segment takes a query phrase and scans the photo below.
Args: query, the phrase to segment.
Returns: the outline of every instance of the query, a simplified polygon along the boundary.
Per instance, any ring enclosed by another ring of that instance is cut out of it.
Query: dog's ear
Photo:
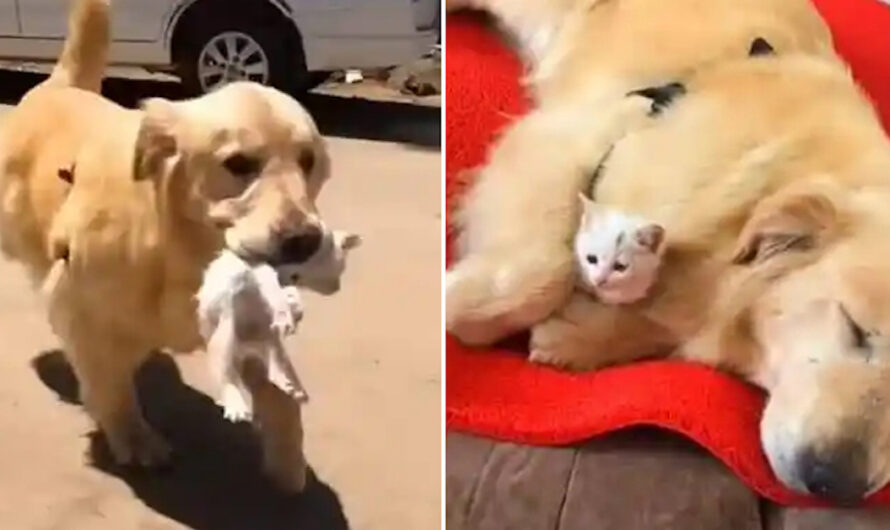
[[[794,186],[765,199],[758,205],[744,226],[738,239],[732,262],[736,264],[748,264],[760,262],[786,252],[811,250],[823,243],[836,231],[839,215],[835,196],[827,189],[804,186]]]
[[[133,174],[135,179],[138,180],[161,177],[175,164],[179,156],[178,144],[175,132],[176,128],[177,112],[173,103],[161,98],[152,98],[141,103],[144,114],[138,133],[136,141]]]

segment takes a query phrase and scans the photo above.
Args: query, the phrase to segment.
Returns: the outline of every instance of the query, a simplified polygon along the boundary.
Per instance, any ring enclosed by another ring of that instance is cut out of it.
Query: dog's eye
[[[258,159],[239,153],[237,153],[230,156],[224,160],[223,165],[229,172],[238,177],[246,177],[257,173],[260,168],[260,162]]]
[[[305,176],[311,173],[315,165],[315,156],[314,152],[310,149],[305,149],[300,152],[298,159],[298,163]]]
[[[613,266],[613,270],[617,272],[623,272],[628,268],[627,264],[619,262],[615,262]]]
[[[598,259],[596,255],[586,255],[586,260],[589,264],[594,265],[598,264]]]

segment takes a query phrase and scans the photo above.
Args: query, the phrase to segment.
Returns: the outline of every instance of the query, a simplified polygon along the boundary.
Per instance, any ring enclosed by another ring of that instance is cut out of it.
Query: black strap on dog
[[[761,37],[757,37],[752,42],[749,49],[748,56],[751,57],[771,55],[775,55],[775,50],[768,41]]]
[[[603,172],[606,163],[611,155],[614,148],[614,143],[605,153],[599,161],[591,174],[587,188],[587,195],[594,201],[596,193],[595,193],[597,184]]]
[[[679,82],[672,82],[662,85],[648,87],[628,92],[626,96],[638,96],[647,98],[652,101],[650,109],[650,116],[658,116],[678,98],[686,94],[686,89],[685,85]],[[614,148],[614,143],[606,152],[600,160],[591,174],[588,189],[592,199],[595,195],[595,190],[597,183],[601,176],[604,168]]]
[[[652,100],[650,115],[654,116],[659,114],[665,109],[672,104],[675,99],[685,94],[686,89],[684,84],[677,82],[672,82],[667,84],[640,89],[629,92],[627,96],[640,96]]]
[[[73,184],[74,180],[74,173],[75,165],[73,164],[68,168],[60,168],[58,171],[58,177],[69,184]]]

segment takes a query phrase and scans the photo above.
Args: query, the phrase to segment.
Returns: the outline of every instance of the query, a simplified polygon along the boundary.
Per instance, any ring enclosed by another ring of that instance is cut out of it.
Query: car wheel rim
[[[250,36],[244,33],[233,31],[219,34],[208,41],[199,54],[197,72],[201,89],[205,92],[210,92],[232,81],[247,80],[267,84],[269,79],[269,63],[267,55],[259,44]]]

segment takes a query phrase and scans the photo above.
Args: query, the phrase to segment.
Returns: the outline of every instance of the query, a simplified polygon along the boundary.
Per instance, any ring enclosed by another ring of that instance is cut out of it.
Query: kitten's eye
[[[613,270],[617,272],[622,272],[626,270],[627,269],[627,265],[623,263],[619,262],[615,262],[613,266]]]
[[[257,173],[260,168],[260,163],[259,159],[245,155],[241,153],[237,153],[230,156],[224,160],[223,165],[233,176],[240,177],[248,177]]]
[[[596,255],[588,255],[586,256],[586,260],[589,264],[593,265],[595,265],[598,263],[598,259]]]

